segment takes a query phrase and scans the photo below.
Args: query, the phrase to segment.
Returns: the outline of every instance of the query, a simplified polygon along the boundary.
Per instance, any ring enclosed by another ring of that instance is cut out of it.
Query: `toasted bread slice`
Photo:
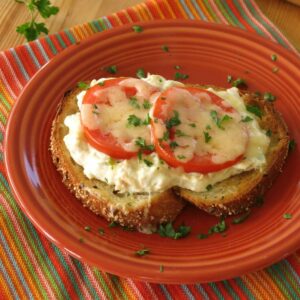
[[[199,208],[213,215],[218,216],[234,215],[246,211],[257,202],[258,197],[264,194],[266,190],[270,188],[276,176],[280,173],[288,153],[289,139],[287,128],[280,114],[275,109],[273,103],[268,102],[261,98],[253,94],[241,93],[245,103],[259,106],[263,114],[262,118],[257,118],[260,127],[270,133],[270,145],[266,154],[266,163],[262,170],[253,170],[236,175],[214,185],[211,190],[203,192],[195,192],[181,188],[174,188],[175,193],[186,200],[192,203]]]
[[[102,216],[109,221],[114,221],[123,226],[133,227],[145,231],[155,229],[158,224],[173,221],[185,205],[184,201],[175,195],[171,189],[165,191],[161,193],[156,193],[150,194],[146,193],[126,194],[121,194],[114,191],[113,187],[97,179],[88,179],[83,173],[82,167],[75,163],[71,157],[67,149],[63,140],[64,136],[68,133],[68,129],[64,124],[64,120],[67,116],[78,112],[76,95],[82,90],[76,89],[66,94],[59,107],[52,126],[50,145],[53,161],[59,171],[62,175],[64,184],[75,194],[76,198],[80,199],[85,207],[87,207],[95,213]]]

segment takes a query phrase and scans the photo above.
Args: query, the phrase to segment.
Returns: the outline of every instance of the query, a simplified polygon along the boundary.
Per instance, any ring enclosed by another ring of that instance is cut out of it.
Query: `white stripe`
[[[47,63],[50,59],[43,47],[39,39],[38,38],[35,42],[35,43],[38,47],[41,52],[42,55],[46,61]]]

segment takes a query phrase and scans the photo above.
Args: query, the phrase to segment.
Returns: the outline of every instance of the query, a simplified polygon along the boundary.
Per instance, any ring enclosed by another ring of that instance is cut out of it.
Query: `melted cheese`
[[[72,158],[78,165],[82,166],[84,174],[89,178],[96,178],[109,184],[114,186],[115,190],[132,193],[139,192],[148,192],[150,193],[161,192],[173,186],[177,186],[198,192],[205,191],[209,184],[214,184],[236,174],[249,170],[262,168],[266,161],[265,154],[269,145],[269,139],[266,135],[259,127],[258,123],[253,115],[248,113],[242,100],[236,88],[232,88],[225,91],[219,91],[209,90],[218,95],[230,104],[240,113],[243,118],[249,116],[255,120],[245,123],[249,133],[249,140],[247,150],[245,154],[245,159],[231,167],[217,172],[205,174],[193,173],[186,173],[180,168],[172,168],[160,160],[155,152],[142,158],[151,162],[152,166],[147,166],[143,160],[139,161],[138,158],[116,161],[113,165],[109,156],[98,151],[88,144],[84,138],[80,120],[80,112],[66,117],[65,124],[69,129],[69,133],[64,138],[65,145],[69,151]],[[183,84],[177,82],[166,80],[162,77],[157,75],[147,75],[146,82],[163,90],[171,86],[179,86]],[[81,92],[78,96],[78,105],[81,109],[81,103],[85,92]],[[100,81],[92,81],[91,85],[95,84]],[[227,142],[232,144],[232,138]],[[119,115],[124,113],[121,109]],[[196,117],[194,123],[199,121]],[[188,141],[182,140],[182,144]]]

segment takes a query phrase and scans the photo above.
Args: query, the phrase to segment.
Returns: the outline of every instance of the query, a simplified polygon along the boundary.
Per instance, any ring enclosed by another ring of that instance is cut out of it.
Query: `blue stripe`
[[[208,295],[204,289],[200,284],[195,284],[195,288],[201,293],[204,298],[204,299],[209,300],[209,296]]]
[[[188,15],[190,19],[195,19],[195,18],[186,4],[184,0],[180,0],[180,2],[182,5],[185,11]]]
[[[9,288],[10,292],[14,295],[14,299],[20,299],[20,298],[16,293],[16,289],[7,272],[4,265],[3,264],[1,258],[0,260],[0,270],[2,275],[3,273],[3,277],[4,276]]]
[[[233,289],[230,284],[229,281],[225,280],[221,282],[224,286],[226,291],[230,294],[231,294],[232,298],[235,300],[239,300],[239,297]]]
[[[76,40],[74,36],[70,30],[64,30],[65,33],[68,37],[71,43],[74,44],[76,43]]]
[[[12,48],[9,50],[14,57],[18,65],[18,66],[21,70],[22,74],[26,80],[27,81],[31,80],[30,79],[30,77],[24,67],[14,48]]]
[[[186,286],[188,285],[182,284],[181,287],[184,292],[188,298],[188,299],[195,300],[195,298],[192,294],[188,287]]]
[[[111,23],[110,22],[107,17],[103,17],[102,20],[106,23],[106,27],[108,28],[112,28],[113,27]]]
[[[49,46],[53,54],[56,55],[58,52],[54,45],[53,44],[53,43],[49,37],[48,35],[45,39]]]
[[[292,272],[294,276],[296,281],[298,282],[299,288],[300,290],[300,278],[293,268],[287,260],[286,259],[281,262],[284,263],[288,269]]]
[[[34,299],[28,286],[19,267],[12,254],[10,249],[2,232],[3,231],[0,231],[0,235],[1,243],[12,265],[16,271],[17,275],[20,280],[22,284],[22,286],[26,291],[29,298],[30,299]]]
[[[56,37],[59,42],[59,43],[62,47],[62,48],[66,49],[64,48],[68,48],[67,47],[60,34],[55,34],[54,36]]]
[[[198,14],[200,15],[201,19],[207,21],[207,18],[206,17],[200,8],[197,2],[195,1],[197,0],[191,0]]]
[[[164,294],[166,298],[166,299],[171,300],[173,300],[171,296],[165,286],[166,285],[160,284],[159,285],[159,286]]]
[[[50,59],[44,49],[39,39],[38,38],[35,42],[41,53],[46,62],[48,62]]]
[[[37,59],[34,53],[33,52],[32,48],[31,48],[30,44],[25,44],[25,47],[27,51],[32,59],[38,70],[39,69],[41,68],[41,65]]]

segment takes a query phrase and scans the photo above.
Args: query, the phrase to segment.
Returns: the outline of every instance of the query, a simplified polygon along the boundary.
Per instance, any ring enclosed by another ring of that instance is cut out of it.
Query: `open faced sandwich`
[[[66,94],[59,107],[52,127],[50,148],[54,163],[63,177],[63,182],[85,206],[108,220],[144,231],[154,230],[158,224],[174,221],[187,201],[213,215],[222,216],[237,214],[248,210],[254,203],[257,197],[263,194],[270,186],[282,167],[287,156],[289,139],[286,127],[281,117],[272,104],[253,94],[242,92],[235,87],[228,89],[195,85],[185,85],[154,74],[142,79],[130,78],[108,78],[92,81],[85,89],[77,88]]]

